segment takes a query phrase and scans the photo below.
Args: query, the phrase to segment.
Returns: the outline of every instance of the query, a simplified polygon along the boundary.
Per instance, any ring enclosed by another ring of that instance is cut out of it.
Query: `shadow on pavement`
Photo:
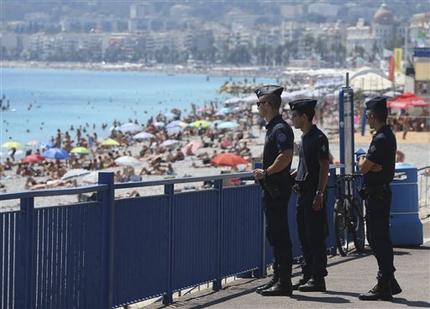
[[[347,299],[340,297],[331,297],[333,296],[326,297],[318,296],[314,297],[301,294],[294,294],[291,298],[295,299],[299,301],[305,301],[316,302],[325,303],[342,304],[349,303],[351,302]]]
[[[430,308],[430,303],[425,301],[410,301],[404,298],[394,298],[392,302],[394,303],[406,305],[412,307],[419,307]]]

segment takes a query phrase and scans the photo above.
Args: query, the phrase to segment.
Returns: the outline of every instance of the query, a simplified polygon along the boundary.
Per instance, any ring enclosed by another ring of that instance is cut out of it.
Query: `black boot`
[[[380,300],[391,301],[393,297],[392,296],[391,284],[391,280],[378,280],[378,283],[370,290],[366,293],[362,294],[359,295],[359,299],[362,300]]]
[[[310,277],[311,276],[306,276],[304,275],[301,279],[294,284],[293,285],[293,290],[298,290],[299,287],[305,284],[309,281]]]
[[[325,279],[323,278],[316,278],[318,279],[312,278],[305,284],[298,287],[298,290],[304,292],[325,292],[326,290]]]
[[[272,288],[273,286],[277,284],[279,280],[279,276],[275,273],[270,281],[264,285],[259,287],[256,289],[256,293],[260,293],[259,294],[264,290]]]
[[[262,290],[261,293],[262,296],[291,296],[292,294],[292,287],[291,280],[279,280],[274,286],[268,289]]]
[[[402,291],[402,290],[397,281],[394,277],[392,281],[391,280],[391,285],[392,295],[396,295],[401,293]]]

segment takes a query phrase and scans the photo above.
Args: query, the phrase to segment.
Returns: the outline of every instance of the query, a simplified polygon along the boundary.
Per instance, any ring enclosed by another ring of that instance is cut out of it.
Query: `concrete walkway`
[[[328,277],[326,278],[327,292],[323,293],[318,292],[310,293],[295,291],[292,298],[286,297],[263,297],[255,293],[255,289],[271,279],[242,279],[236,280],[224,286],[220,292],[213,292],[209,289],[183,297],[175,299],[175,303],[169,306],[164,306],[158,303],[148,306],[152,308],[233,308],[404,308],[409,307],[416,308],[423,307],[430,308],[430,223],[428,219],[424,226],[424,237],[427,241],[424,245],[418,248],[395,248],[394,264],[397,269],[396,277],[403,290],[401,294],[395,296],[393,302],[376,301],[378,302],[362,301],[358,300],[358,295],[370,289],[376,282],[375,276],[377,269],[376,259],[368,251],[363,254],[355,254],[345,257],[336,256],[329,258]],[[293,270],[295,277],[293,281],[298,279],[300,268],[295,266]]]

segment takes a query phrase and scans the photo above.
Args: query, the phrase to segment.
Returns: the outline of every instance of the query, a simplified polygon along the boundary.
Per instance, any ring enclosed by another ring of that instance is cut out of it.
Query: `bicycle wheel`
[[[334,223],[336,243],[337,248],[341,256],[346,256],[348,251],[349,242],[348,241],[348,224],[346,214],[346,209],[345,204],[346,200],[341,200],[337,199],[335,204],[334,211]]]
[[[352,202],[350,214],[350,223],[353,240],[355,247],[358,252],[362,252],[364,250],[365,244],[364,221],[363,215],[363,211],[362,207],[359,207],[359,203],[357,199],[353,199]]]

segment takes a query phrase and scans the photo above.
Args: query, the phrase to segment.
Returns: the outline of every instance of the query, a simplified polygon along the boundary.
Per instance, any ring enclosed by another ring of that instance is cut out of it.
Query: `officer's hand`
[[[314,199],[313,204],[312,206],[313,210],[318,211],[322,209],[323,205],[323,196],[317,194]]]
[[[382,166],[378,164],[374,164],[370,170],[372,172],[378,172],[382,171]]]
[[[262,169],[255,169],[254,171],[253,169],[253,174],[256,180],[259,180],[264,178],[264,170]]]

